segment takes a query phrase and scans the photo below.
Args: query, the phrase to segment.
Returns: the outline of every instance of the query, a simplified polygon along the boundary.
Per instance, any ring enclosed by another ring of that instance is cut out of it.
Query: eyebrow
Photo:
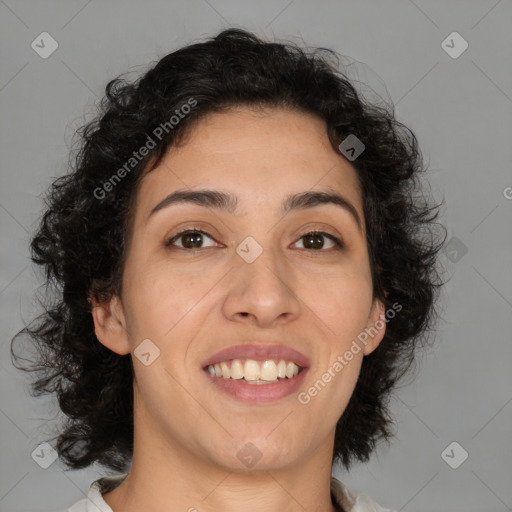
[[[152,208],[149,214],[146,223],[157,212],[172,205],[185,203],[194,204],[208,208],[212,208],[225,211],[229,213],[235,213],[238,206],[238,198],[230,193],[220,191],[205,189],[199,190],[178,190],[168,195]],[[362,227],[362,221],[355,207],[344,197],[336,193],[317,191],[309,191],[291,195],[285,198],[282,204],[281,210],[283,214],[293,211],[306,210],[320,205],[331,204],[339,207],[350,213],[361,231]]]

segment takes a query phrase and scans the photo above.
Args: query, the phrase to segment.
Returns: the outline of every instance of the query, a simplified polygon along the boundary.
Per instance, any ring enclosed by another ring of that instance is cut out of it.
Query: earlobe
[[[384,303],[380,299],[375,299],[369,316],[366,330],[368,334],[368,338],[363,351],[364,355],[368,355],[377,348],[384,337],[386,329],[386,320]]]
[[[129,353],[130,349],[127,337],[125,317],[120,300],[115,294],[108,302],[102,303],[101,304],[91,297],[90,301],[93,307],[91,312],[95,327],[95,333],[98,340],[105,346],[114,352],[120,355],[125,355]]]

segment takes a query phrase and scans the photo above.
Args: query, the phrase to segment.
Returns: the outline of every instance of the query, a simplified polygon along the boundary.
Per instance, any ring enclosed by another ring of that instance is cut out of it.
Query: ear
[[[109,302],[100,303],[91,297],[90,301],[93,307],[92,312],[95,328],[95,333],[98,340],[105,346],[114,352],[120,355],[127,355],[130,351],[127,334],[125,317],[121,302],[117,295],[113,295]]]
[[[378,299],[375,299],[372,306],[368,319],[366,330],[368,337],[363,351],[364,355],[368,355],[376,349],[384,337],[386,329],[386,324],[385,307],[382,301]]]

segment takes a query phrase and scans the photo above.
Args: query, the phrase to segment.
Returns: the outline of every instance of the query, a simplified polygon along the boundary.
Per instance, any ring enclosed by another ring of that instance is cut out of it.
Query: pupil
[[[323,240],[321,236],[313,234],[314,235],[310,235],[306,236],[306,245],[308,245],[311,241],[316,239],[318,242],[319,243],[312,242],[311,245],[312,247],[317,248],[322,248],[323,246]]]
[[[195,247],[200,246],[201,240],[201,236],[203,236],[199,233],[190,233],[183,236],[185,240],[189,239],[188,240],[192,239],[192,243],[184,243],[183,245],[186,247]]]

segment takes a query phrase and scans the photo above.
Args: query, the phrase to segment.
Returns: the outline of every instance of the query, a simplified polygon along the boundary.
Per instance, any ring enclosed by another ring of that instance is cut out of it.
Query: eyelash
[[[208,233],[200,229],[186,229],[181,231],[165,242],[165,247],[172,247],[174,242],[184,235],[187,234],[200,234],[205,235],[214,240],[214,238]],[[330,250],[341,250],[344,249],[344,245],[342,241],[337,237],[329,233],[321,231],[314,231],[309,231],[301,236],[299,240],[309,235],[320,235],[324,236],[332,241],[336,246],[336,248]],[[178,249],[190,252],[192,251],[204,249],[203,247],[188,249],[190,248],[176,247]],[[329,250],[320,249],[303,249],[306,250],[316,252],[328,252]]]

